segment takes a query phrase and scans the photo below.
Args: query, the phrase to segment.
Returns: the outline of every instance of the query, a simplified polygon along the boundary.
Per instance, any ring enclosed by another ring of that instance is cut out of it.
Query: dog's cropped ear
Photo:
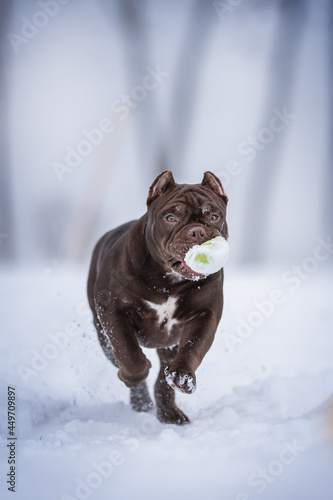
[[[228,200],[227,196],[225,193],[221,182],[219,178],[212,173],[213,172],[205,171],[203,179],[201,185],[204,186],[208,187],[210,189],[222,198],[227,204]]]
[[[164,171],[157,177],[151,186],[149,190],[147,201],[147,205],[148,205],[157,198],[161,195],[168,190],[173,189],[176,185],[171,171]]]

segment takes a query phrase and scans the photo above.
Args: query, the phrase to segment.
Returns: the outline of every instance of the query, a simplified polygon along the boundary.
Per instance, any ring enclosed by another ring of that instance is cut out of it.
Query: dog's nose
[[[199,243],[199,244],[204,241],[206,237],[206,233],[203,227],[199,226],[193,226],[187,230],[187,236],[192,239]]]

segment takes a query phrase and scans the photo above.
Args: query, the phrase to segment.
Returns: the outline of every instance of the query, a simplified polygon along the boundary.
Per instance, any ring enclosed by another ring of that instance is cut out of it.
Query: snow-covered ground
[[[160,424],[154,414],[137,414],[130,408],[128,389],[117,379],[116,370],[104,357],[93,329],[85,295],[86,269],[63,268],[52,262],[49,268],[2,270],[1,287],[1,457],[1,498],[14,498],[18,500],[91,499],[178,499],[243,500],[262,498],[272,500],[327,500],[333,497],[333,420],[331,403],[333,380],[333,326],[332,262],[320,262],[315,271],[296,279],[291,268],[269,269],[253,269],[227,268],[225,282],[225,311],[212,348],[197,371],[198,390],[192,395],[176,395],[179,406],[191,417],[191,424],[181,427]],[[9,492],[5,483],[8,471],[7,385],[16,389],[16,493]],[[154,351],[146,351],[153,364],[149,380],[151,390],[158,370],[157,356]]]

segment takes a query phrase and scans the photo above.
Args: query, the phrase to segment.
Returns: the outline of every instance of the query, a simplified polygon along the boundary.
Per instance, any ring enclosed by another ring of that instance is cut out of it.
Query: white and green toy
[[[229,255],[229,244],[225,238],[218,236],[200,245],[193,246],[185,255],[185,263],[194,271],[199,274],[208,275],[218,272],[225,264]]]

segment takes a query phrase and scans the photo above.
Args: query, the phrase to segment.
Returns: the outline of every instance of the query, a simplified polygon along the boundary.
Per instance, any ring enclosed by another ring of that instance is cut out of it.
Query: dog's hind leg
[[[133,409],[138,412],[147,412],[153,408],[153,402],[150,397],[146,382],[145,380],[137,386],[130,389],[130,402]],[[119,365],[113,354],[112,347],[107,337],[104,333],[102,328],[94,313],[94,321],[95,327],[98,333],[100,343],[105,354],[110,361],[119,369]]]
[[[131,405],[134,410],[138,412],[147,412],[153,408],[153,402],[150,397],[146,382],[147,381],[143,381],[142,383],[137,386],[130,389],[130,399]]]

